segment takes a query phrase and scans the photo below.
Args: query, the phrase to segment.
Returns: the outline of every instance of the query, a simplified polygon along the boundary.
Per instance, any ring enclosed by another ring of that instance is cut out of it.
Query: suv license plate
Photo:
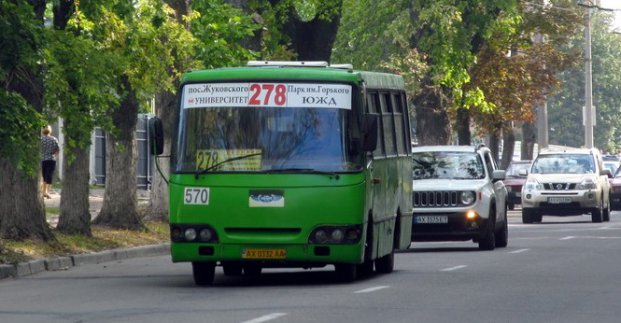
[[[548,197],[548,203],[553,204],[560,204],[571,203],[572,201],[573,200],[569,197]]]
[[[448,223],[448,216],[416,216],[415,219],[415,223],[422,224],[444,224]]]

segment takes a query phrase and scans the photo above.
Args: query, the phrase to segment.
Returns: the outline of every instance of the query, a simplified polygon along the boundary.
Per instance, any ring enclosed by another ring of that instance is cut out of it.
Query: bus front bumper
[[[229,262],[259,262],[265,267],[302,267],[322,266],[326,264],[345,263],[361,264],[363,260],[362,248],[360,243],[353,244],[307,245],[231,244],[197,243],[178,243],[172,242],[171,247],[172,262],[198,262],[202,261]]]

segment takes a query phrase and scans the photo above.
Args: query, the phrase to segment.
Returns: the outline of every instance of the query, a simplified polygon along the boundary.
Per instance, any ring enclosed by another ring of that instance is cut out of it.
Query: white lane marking
[[[271,320],[287,315],[287,313],[270,313],[272,314],[265,315],[257,318],[242,322],[240,323],[258,323],[265,322]]]
[[[468,266],[466,265],[459,265],[457,266],[446,268],[440,270],[444,272],[452,271],[460,269],[465,268]]]
[[[383,285],[384,286],[378,286],[364,289],[353,292],[356,293],[367,293],[383,289],[388,288],[391,286],[387,286]]]
[[[525,249],[520,249],[509,252],[507,253],[514,254],[525,252],[531,249],[527,248],[523,248]]]
[[[575,238],[575,236],[568,236],[564,237],[559,239],[560,240],[569,240]]]

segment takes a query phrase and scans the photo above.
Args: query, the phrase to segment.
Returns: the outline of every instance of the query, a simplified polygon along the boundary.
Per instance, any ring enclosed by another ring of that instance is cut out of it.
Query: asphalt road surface
[[[198,287],[194,285],[189,263],[173,264],[168,256],[129,259],[121,261],[75,267],[66,271],[46,272],[17,279],[0,280],[0,322],[201,322],[234,323],[329,322],[560,322],[621,322],[621,212],[613,212],[610,222],[591,223],[590,216],[560,217],[544,216],[542,223],[522,225],[519,210],[510,211],[509,246],[491,251],[479,251],[476,244],[469,242],[413,243],[411,249],[396,255],[395,273],[384,275],[374,274],[349,284],[337,283],[330,267],[312,270],[294,269],[268,269],[258,278],[226,277],[217,269],[214,287]]]

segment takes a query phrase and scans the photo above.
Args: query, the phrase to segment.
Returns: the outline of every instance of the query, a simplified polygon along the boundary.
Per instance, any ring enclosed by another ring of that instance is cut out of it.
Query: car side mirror
[[[506,171],[504,170],[494,170],[492,174],[492,181],[504,180],[506,177]]]
[[[164,145],[163,127],[161,119],[157,117],[149,118],[148,125],[148,137],[151,147],[150,151],[152,155],[160,155],[163,153]]]
[[[366,114],[364,117],[364,133],[363,146],[363,150],[367,152],[372,152],[377,148],[378,134],[379,115],[375,114]]]
[[[609,178],[613,178],[613,175],[609,169],[605,169],[601,171],[600,170],[600,175],[603,176],[607,176]]]
[[[518,175],[520,176],[524,176],[524,177],[528,175],[528,171],[525,169],[521,169],[519,170],[518,171]]]

